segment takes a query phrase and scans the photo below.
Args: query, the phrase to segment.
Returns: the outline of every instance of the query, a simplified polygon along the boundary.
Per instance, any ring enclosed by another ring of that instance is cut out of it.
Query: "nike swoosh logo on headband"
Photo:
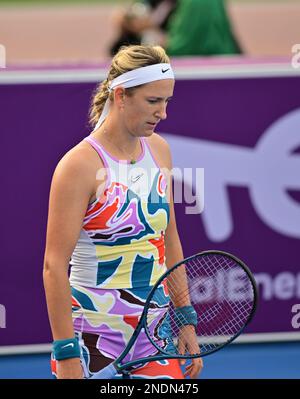
[[[163,74],[164,73],[167,72],[170,68],[166,69],[165,70],[163,69],[161,70]]]

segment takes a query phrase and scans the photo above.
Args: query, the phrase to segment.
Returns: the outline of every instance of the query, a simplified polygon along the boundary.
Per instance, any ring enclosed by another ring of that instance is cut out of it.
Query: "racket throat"
[[[122,376],[122,379],[131,379],[131,374],[129,370],[125,369],[124,368],[121,372]]]

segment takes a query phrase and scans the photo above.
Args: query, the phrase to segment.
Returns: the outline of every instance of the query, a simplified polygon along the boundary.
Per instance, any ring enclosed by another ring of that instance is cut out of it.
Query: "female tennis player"
[[[182,248],[176,226],[169,172],[172,168],[170,149],[165,140],[154,132],[158,122],[167,118],[166,109],[174,89],[174,76],[168,56],[160,46],[130,46],[121,49],[114,57],[107,77],[97,89],[92,102],[90,120],[94,128],[91,134],[67,153],[60,161],[55,171],[51,186],[44,268],[44,281],[49,317],[53,336],[52,371],[57,378],[88,378],[112,362],[124,349],[136,326],[151,288],[162,274],[170,267],[183,259]],[[182,373],[179,361],[175,359],[151,362],[132,368],[131,372],[132,378],[196,378],[203,367],[202,360],[194,358]],[[133,350],[126,360],[153,355],[157,350],[148,340],[145,333],[141,333]],[[181,350],[195,351],[197,347],[195,330],[192,324],[186,327],[185,337]],[[157,339],[162,339],[163,323],[163,313],[157,312]],[[188,301],[174,297],[173,302],[181,313],[190,305]],[[166,289],[164,301],[170,301]]]

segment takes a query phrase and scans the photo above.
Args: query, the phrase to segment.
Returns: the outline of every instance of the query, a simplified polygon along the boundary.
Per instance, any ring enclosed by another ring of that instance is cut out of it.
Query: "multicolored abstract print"
[[[169,205],[166,198],[166,178],[156,164],[145,141],[141,140],[143,148],[143,157],[135,165],[123,164],[125,171],[120,172],[120,164],[107,154],[104,149],[94,142],[91,138],[87,138],[100,155],[104,163],[107,174],[107,184],[102,196],[89,205],[83,223],[82,230],[71,260],[71,285],[82,285],[92,287],[116,289],[117,288],[135,288],[152,286],[165,271],[165,251],[164,236],[169,218]]]
[[[144,307],[146,299],[151,288],[143,289],[113,290],[115,289],[96,289],[81,287],[72,287],[73,313],[73,323],[75,331],[80,332],[85,331],[83,335],[94,334],[99,338],[94,344],[97,350],[93,355],[97,358],[97,356],[104,356],[109,359],[116,359],[123,350],[131,337],[138,323]],[[164,316],[168,308],[169,298],[165,295],[162,287],[158,302],[152,304],[151,309],[151,323],[149,327],[151,335],[155,337],[155,340],[160,347],[164,346],[164,337],[160,335],[159,330],[161,324],[163,324]],[[137,342],[132,351],[124,360],[124,363],[134,358],[135,359],[152,355],[158,350],[152,345],[144,332],[139,335]],[[86,361],[89,365],[92,361],[91,357]],[[88,350],[85,355],[91,356]],[[84,354],[86,348],[83,346]],[[91,372],[93,368],[91,364]]]
[[[79,339],[82,353],[81,360],[84,372],[87,378],[110,363],[121,354],[134,331],[138,323],[151,287],[140,289],[129,289],[123,290],[90,288],[77,286],[72,288],[73,323],[76,335]],[[170,345],[169,337],[166,333],[166,320],[165,316],[169,302],[169,298],[166,287],[162,286],[151,303],[150,314],[149,332],[159,347]],[[133,368],[130,372],[134,378],[182,378],[182,373],[177,360],[161,360],[147,363]],[[150,356],[155,354],[159,351],[149,342],[145,332],[141,332],[132,350],[126,357],[124,362]],[[55,364],[53,360],[52,368],[55,372]]]
[[[100,196],[88,207],[78,241],[72,256],[70,282],[72,289],[72,314],[75,333],[79,340],[82,354],[81,361],[84,373],[87,378],[110,363],[121,354],[133,333],[141,316],[149,291],[166,269],[165,260],[165,245],[164,238],[169,219],[169,207],[166,195],[167,184],[165,176],[156,163],[145,139],[141,138],[142,154],[136,164],[121,163],[110,155],[92,137],[85,138],[98,153],[105,167],[106,185]],[[171,344],[167,333],[168,323],[165,316],[169,301],[166,287],[161,286],[159,298],[153,300],[149,313],[150,322],[149,331],[158,346],[163,347]],[[134,378],[183,378],[178,360],[164,360],[147,363],[130,371]],[[158,352],[157,348],[149,342],[145,332],[141,332],[136,343],[124,361],[150,356]],[[52,358],[52,373],[56,375],[56,361]]]

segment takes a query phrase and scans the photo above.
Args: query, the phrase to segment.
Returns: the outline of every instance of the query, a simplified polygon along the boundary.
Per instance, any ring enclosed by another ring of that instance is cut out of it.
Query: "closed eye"
[[[151,104],[155,104],[159,102],[164,101],[164,99],[160,98],[154,98],[152,99],[148,99],[147,101]],[[170,97],[166,99],[165,102],[167,103],[173,98],[171,97]]]

